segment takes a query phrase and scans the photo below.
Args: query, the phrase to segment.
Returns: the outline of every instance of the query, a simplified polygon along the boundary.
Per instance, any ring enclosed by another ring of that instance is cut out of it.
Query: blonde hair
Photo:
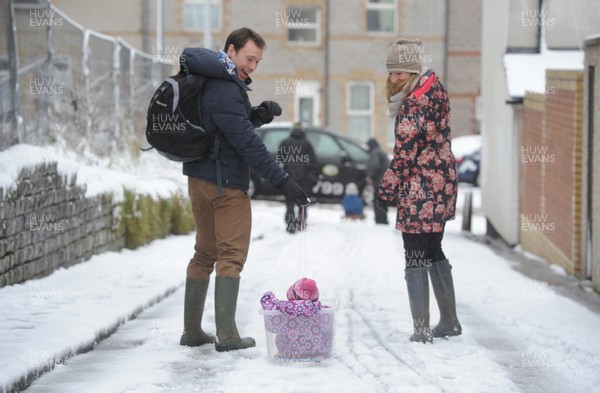
[[[405,89],[406,95],[410,94],[412,90],[408,90],[415,84],[415,80],[419,77],[419,74],[413,73],[410,78],[405,81],[396,83],[392,83],[388,75],[386,82],[385,92],[386,102],[389,103],[391,102],[391,97]]]

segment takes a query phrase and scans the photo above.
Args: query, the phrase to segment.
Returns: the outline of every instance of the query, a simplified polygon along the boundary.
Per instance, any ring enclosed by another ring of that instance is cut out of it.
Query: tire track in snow
[[[394,349],[392,349],[390,345],[385,343],[381,338],[380,335],[372,325],[367,317],[355,307],[354,300],[354,294],[352,290],[350,290],[350,303],[349,307],[354,313],[360,317],[360,319],[368,329],[375,342],[388,354],[398,362],[405,366],[421,378],[425,380],[431,380],[433,377],[429,374],[422,371],[426,367],[423,362],[419,361],[418,368],[413,365],[418,362],[416,360],[416,354],[411,362],[409,362],[398,355]]]
[[[352,289],[343,291],[347,294],[344,298],[348,301],[344,305],[347,333],[345,353],[341,356],[335,356],[337,360],[367,383],[371,385],[376,392],[408,391],[397,387],[398,383],[406,385],[407,389],[421,384],[423,379],[427,380],[429,376],[425,376],[408,363],[391,351],[382,341],[369,321],[357,308],[354,302],[354,293]],[[338,250],[338,257],[355,257],[364,251],[358,233],[351,227],[343,227],[338,233],[343,239],[344,248]],[[342,298],[338,292],[337,298]]]
[[[373,371],[369,370],[369,366],[360,360],[360,356],[354,349],[355,341],[353,337],[351,326],[353,326],[353,322],[350,313],[346,313],[346,320],[348,328],[348,333],[345,347],[348,352],[341,356],[339,355],[335,356],[335,360],[350,370],[355,375],[359,377],[363,381],[371,386],[375,383],[377,387],[376,391],[384,391],[385,385],[381,380],[381,376],[374,373]],[[354,361],[347,360],[348,354],[352,359]]]
[[[415,387],[424,387],[428,392],[430,387],[436,389],[430,384],[438,379],[428,373],[424,372],[425,366],[413,353],[410,361],[404,359],[383,340],[366,317],[356,308],[353,299],[353,293],[350,289],[347,296],[348,301],[345,314],[347,332],[346,347],[344,352],[339,351],[335,359],[373,387],[373,391],[386,393],[415,391]]]

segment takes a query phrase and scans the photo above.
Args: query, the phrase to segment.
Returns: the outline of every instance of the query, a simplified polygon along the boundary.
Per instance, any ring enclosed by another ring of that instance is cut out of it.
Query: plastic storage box
[[[335,315],[337,308],[337,303],[322,302],[326,305],[336,304],[330,307],[321,309],[318,314],[311,316],[288,316],[277,310],[263,310],[269,362],[276,364],[307,363],[319,362],[332,356],[334,339]]]

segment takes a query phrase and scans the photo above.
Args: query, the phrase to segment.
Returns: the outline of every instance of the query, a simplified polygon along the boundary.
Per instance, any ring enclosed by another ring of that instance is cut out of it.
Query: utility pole
[[[157,0],[156,5],[156,42],[157,50],[160,54],[162,58],[163,50],[163,23],[164,5],[163,0]]]

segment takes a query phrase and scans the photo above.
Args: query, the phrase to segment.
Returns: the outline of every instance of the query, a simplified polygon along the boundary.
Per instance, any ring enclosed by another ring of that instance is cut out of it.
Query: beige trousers
[[[250,198],[245,190],[230,188],[223,188],[224,195],[217,198],[217,185],[208,181],[190,176],[188,180],[188,190],[191,201],[192,209],[196,227],[196,237],[195,252],[187,267],[187,277],[195,279],[208,280],[215,267],[217,276],[222,276],[239,278],[247,257],[251,230],[251,215]]]

